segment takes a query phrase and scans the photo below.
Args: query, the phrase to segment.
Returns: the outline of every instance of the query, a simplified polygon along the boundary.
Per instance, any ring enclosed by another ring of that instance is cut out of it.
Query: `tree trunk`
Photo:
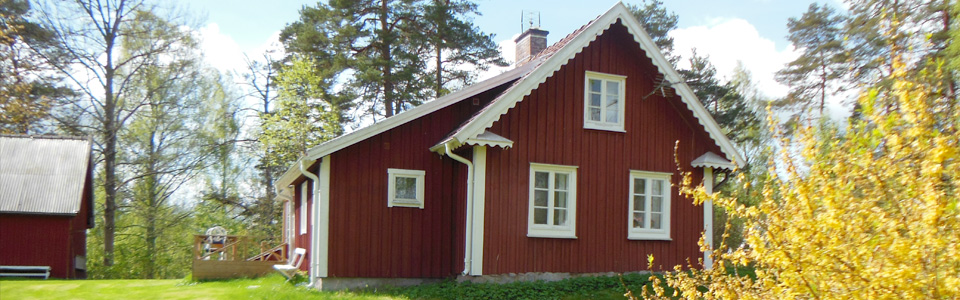
[[[381,43],[379,49],[381,53],[381,59],[385,65],[382,66],[383,78],[384,99],[385,111],[385,117],[389,118],[395,114],[395,105],[399,107],[398,103],[394,103],[394,83],[392,77],[392,64],[391,49],[393,41],[392,33],[389,27],[388,16],[388,0],[381,0],[380,22],[381,30]]]
[[[115,38],[113,34],[108,34],[105,38],[106,45],[105,49],[106,59],[104,95],[103,138],[104,142],[104,188],[105,192],[104,209],[104,259],[103,264],[108,267],[113,265],[114,259],[115,224],[117,184],[116,171],[117,149],[117,125],[116,110],[117,100],[114,93],[114,77],[116,71],[112,63]]]

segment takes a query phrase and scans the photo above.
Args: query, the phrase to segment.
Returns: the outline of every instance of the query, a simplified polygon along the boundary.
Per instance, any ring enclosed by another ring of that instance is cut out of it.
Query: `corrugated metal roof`
[[[52,214],[75,215],[80,208],[88,172],[92,172],[90,163],[92,142],[86,138],[39,136],[22,136],[0,135],[0,213]]]

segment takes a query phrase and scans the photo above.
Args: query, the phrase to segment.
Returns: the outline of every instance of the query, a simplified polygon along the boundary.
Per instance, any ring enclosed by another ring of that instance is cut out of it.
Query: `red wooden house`
[[[575,273],[646,271],[648,254],[654,255],[658,265],[669,267],[703,258],[697,243],[704,230],[711,233],[711,206],[698,207],[678,193],[679,167],[711,190],[714,169],[733,169],[740,156],[712,118],[627,9],[621,3],[548,48],[545,31],[534,28],[518,37],[518,63],[515,69],[310,149],[276,184],[288,200],[287,235],[293,247],[308,249],[307,261],[302,266],[318,289],[336,289],[364,284],[408,284],[427,278],[480,278],[527,274],[525,278],[555,277]]]
[[[86,278],[86,230],[94,226],[93,201],[93,162],[91,158],[92,141],[86,138],[0,135],[0,266],[11,267],[35,266],[48,267],[52,278]]]

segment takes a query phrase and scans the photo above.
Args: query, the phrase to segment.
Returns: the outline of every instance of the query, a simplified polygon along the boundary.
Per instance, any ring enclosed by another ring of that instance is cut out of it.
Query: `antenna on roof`
[[[521,20],[521,33],[531,28],[536,29],[540,28],[540,11],[531,11],[523,10]]]

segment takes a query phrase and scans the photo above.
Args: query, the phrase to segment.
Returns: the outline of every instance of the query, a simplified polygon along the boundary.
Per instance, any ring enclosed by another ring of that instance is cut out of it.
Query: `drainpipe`
[[[473,239],[472,233],[473,213],[472,209],[473,203],[473,190],[474,186],[473,171],[473,165],[471,161],[464,158],[453,153],[450,148],[449,143],[444,144],[446,155],[466,165],[468,169],[467,180],[466,211],[465,222],[466,220],[465,233],[464,264],[464,269],[461,275],[468,275],[471,268],[472,245]]]
[[[300,160],[300,170],[303,175],[313,181],[313,187],[312,191],[313,199],[313,205],[311,205],[311,211],[312,213],[310,226],[314,226],[310,239],[311,250],[310,251],[310,263],[309,274],[310,282],[308,287],[315,287],[316,279],[315,273],[318,266],[315,265],[317,261],[316,253],[317,253],[316,249],[318,248],[316,238],[316,231],[317,217],[319,213],[319,201],[318,197],[319,193],[319,179],[317,175],[309,172],[304,160]]]

